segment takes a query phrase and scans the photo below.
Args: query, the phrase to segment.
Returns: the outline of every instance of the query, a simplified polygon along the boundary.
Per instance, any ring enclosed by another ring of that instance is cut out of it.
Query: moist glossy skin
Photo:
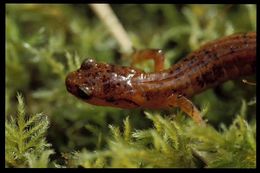
[[[151,58],[155,60],[155,68],[156,72],[150,73],[146,73],[136,68],[111,65],[102,63],[98,63],[91,59],[85,60],[79,69],[69,74],[66,79],[66,87],[69,92],[79,98],[91,104],[124,108],[162,108],[179,107],[185,112],[194,118],[198,122],[203,121],[198,117],[199,113],[195,107],[188,99],[194,95],[214,86],[218,85],[228,80],[234,79],[242,76],[254,74],[256,67],[256,32],[248,32],[250,33],[237,34],[225,37],[206,44],[199,49],[193,52],[174,65],[170,69],[164,70],[163,67],[164,56],[160,50],[145,50],[135,53],[134,59],[136,62]]]
[[[138,91],[134,88],[133,83],[133,78],[142,75],[142,71],[132,68],[128,67],[124,67],[112,65],[101,63],[97,63],[91,59],[86,59],[78,70],[69,74],[66,79],[67,90],[74,95],[79,98],[89,103],[97,105],[110,106],[125,108],[133,108],[141,106],[134,100],[134,96],[136,96]]]

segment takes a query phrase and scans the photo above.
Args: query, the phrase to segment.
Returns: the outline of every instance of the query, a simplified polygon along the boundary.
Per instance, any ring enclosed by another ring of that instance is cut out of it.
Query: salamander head
[[[137,107],[137,105],[131,100],[131,96],[135,93],[131,83],[131,78],[135,75],[137,71],[128,67],[123,67],[117,66],[101,63],[97,63],[92,59],[87,59],[82,63],[81,67],[77,70],[68,74],[66,78],[66,86],[68,91],[75,96],[91,104],[98,105],[107,106],[111,106],[124,108],[128,108]]]

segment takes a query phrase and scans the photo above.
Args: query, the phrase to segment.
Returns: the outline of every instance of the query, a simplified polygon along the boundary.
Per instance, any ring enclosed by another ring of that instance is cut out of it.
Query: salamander
[[[68,92],[88,103],[103,106],[109,106],[127,109],[137,108],[160,109],[168,109],[174,107],[178,107],[194,119],[198,123],[202,123],[203,121],[197,108],[190,100],[191,97],[205,90],[216,86],[228,80],[236,79],[240,77],[254,74],[256,69],[256,32],[250,32],[246,33],[234,34],[210,42],[189,54],[178,62],[168,69],[164,69],[164,55],[162,50],[154,49],[139,50],[133,53],[133,62],[136,63],[149,59],[155,60],[155,71],[147,73],[137,68],[124,66],[120,66],[103,63],[98,63],[94,60],[89,58],[84,61],[79,69],[68,74],[65,81]]]

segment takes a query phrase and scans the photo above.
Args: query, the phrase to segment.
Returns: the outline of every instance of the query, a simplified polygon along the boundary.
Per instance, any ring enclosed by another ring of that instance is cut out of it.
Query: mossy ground
[[[87,5],[41,5],[29,4],[25,5],[7,4],[6,9],[6,105],[5,113],[6,121],[6,167],[196,167],[256,167],[256,108],[254,99],[256,91],[255,86],[243,84],[241,80],[229,81],[213,89],[208,90],[198,95],[193,98],[194,103],[204,111],[204,119],[208,119],[208,125],[204,127],[199,127],[178,110],[161,111],[139,110],[125,110],[113,108],[95,106],[84,103],[70,95],[66,90],[64,80],[68,72],[77,69],[84,58],[91,57],[103,62],[124,65],[130,65],[131,59],[121,58],[116,41],[108,32],[102,22],[98,19]],[[231,33],[252,31],[256,31],[256,5],[132,5],[112,5],[113,10],[127,31],[135,47],[139,49],[144,48],[162,48],[166,56],[166,68],[206,42]],[[150,61],[139,66],[146,71],[151,71],[153,65]],[[17,93],[21,93],[18,97],[20,107],[16,108],[17,102]],[[247,78],[254,82],[255,76]]]

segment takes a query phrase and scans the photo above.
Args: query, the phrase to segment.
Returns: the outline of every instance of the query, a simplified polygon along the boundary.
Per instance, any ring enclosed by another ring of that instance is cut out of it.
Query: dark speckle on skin
[[[193,58],[191,59],[190,59],[189,63],[190,65],[194,63],[196,60],[197,59]],[[193,57],[194,57],[194,56],[193,55]]]
[[[177,92],[177,90],[175,89],[173,89],[171,90],[173,94]]]
[[[215,51],[214,53],[213,51],[212,56],[214,59],[218,59],[219,58],[217,53]]]
[[[230,53],[234,53],[234,48],[231,44],[230,49]]]
[[[243,39],[243,43],[244,45],[248,45],[248,40],[247,33],[244,33],[242,37]]]
[[[110,89],[110,83],[106,83],[104,84],[103,85],[103,93],[106,93],[104,94],[109,93]]]
[[[176,71],[179,71],[181,67],[179,65],[176,69]]]
[[[204,81],[201,76],[197,76],[196,79],[197,82],[201,89],[202,88],[203,88],[205,84]]]
[[[211,54],[210,53],[210,51],[206,50],[204,51],[205,55]]]
[[[186,57],[181,61],[185,62],[190,60],[188,59],[190,58]]]
[[[111,65],[111,72],[115,72],[115,65]]]
[[[197,56],[193,55],[189,58],[191,59],[195,59],[196,57]]]
[[[216,80],[224,76],[224,69],[218,65],[213,65],[212,69],[214,76]]]
[[[208,72],[204,72],[201,76],[203,78],[204,82],[204,83],[209,84],[213,83],[217,80],[214,78],[214,73],[213,75],[212,71],[206,71]]]
[[[115,98],[111,97],[105,99],[106,101],[112,103],[110,102],[115,102],[117,100]]]

